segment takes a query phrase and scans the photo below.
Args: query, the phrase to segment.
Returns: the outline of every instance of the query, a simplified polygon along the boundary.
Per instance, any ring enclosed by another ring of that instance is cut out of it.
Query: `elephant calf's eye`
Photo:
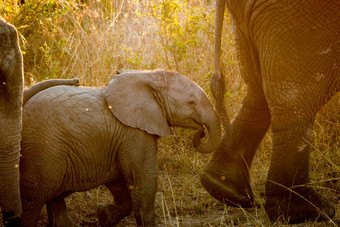
[[[192,107],[195,107],[196,106],[196,102],[192,100],[188,102],[188,105]]]

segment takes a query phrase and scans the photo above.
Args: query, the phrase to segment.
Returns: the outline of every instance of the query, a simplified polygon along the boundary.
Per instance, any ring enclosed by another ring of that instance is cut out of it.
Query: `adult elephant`
[[[201,182],[211,195],[229,205],[239,205],[247,208],[253,205],[253,196],[249,181],[249,169],[258,146],[271,124],[273,135],[273,151],[266,186],[266,211],[270,219],[275,220],[280,216],[291,222],[301,222],[307,219],[314,219],[320,216],[327,218],[332,217],[335,212],[334,204],[308,186],[309,179],[310,139],[313,122],[318,111],[340,88],[340,1],[326,0],[321,1],[315,0],[298,1],[292,0],[240,0],[228,0],[216,2],[215,47],[215,74],[212,80],[212,88],[216,101],[218,111],[223,117],[226,130],[222,147],[215,153],[201,175]],[[247,84],[247,93],[238,113],[230,124],[223,102],[224,86],[224,78],[220,69],[221,34],[225,4],[231,14],[241,75]]]
[[[21,112],[23,101],[26,101],[40,91],[52,86],[61,85],[76,85],[80,82],[77,79],[73,80],[52,80],[39,83],[27,89],[23,92],[23,61],[22,56],[18,42],[17,30],[11,25],[0,18],[0,205],[5,226],[20,226],[21,222],[21,202],[19,188],[19,159],[21,135]]]

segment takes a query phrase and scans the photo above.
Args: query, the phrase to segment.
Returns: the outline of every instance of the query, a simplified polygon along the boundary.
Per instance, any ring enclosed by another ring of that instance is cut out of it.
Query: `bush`
[[[21,45],[24,56],[25,78],[27,84],[50,78],[58,78],[79,77],[86,85],[104,85],[118,69],[144,69],[165,68],[178,71],[188,75],[202,86],[209,90],[209,83],[212,57],[213,29],[213,5],[202,0],[190,1],[167,0],[159,1],[115,1],[103,0],[99,1],[59,0],[37,1],[28,1],[22,6],[12,3],[2,3],[0,10],[7,20],[16,26],[21,35]],[[204,81],[200,80],[203,75]],[[233,67],[237,66],[233,62]]]

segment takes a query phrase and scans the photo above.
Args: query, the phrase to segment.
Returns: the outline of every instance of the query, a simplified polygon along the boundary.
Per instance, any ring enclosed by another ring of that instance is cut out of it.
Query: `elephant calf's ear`
[[[150,134],[154,134],[159,136],[166,137],[170,135],[171,131],[167,123],[167,119],[159,105],[153,94],[154,91],[152,87],[148,86],[147,79],[143,73],[125,73],[127,74],[118,75],[112,80],[104,90],[104,94],[108,104],[109,108],[116,118],[124,124],[134,128],[138,128],[147,132]]]

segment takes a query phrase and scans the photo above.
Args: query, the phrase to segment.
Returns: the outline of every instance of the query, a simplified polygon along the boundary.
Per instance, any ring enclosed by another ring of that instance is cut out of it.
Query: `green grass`
[[[154,69],[158,68],[179,71],[197,83],[211,96],[209,84],[213,69],[213,44],[214,2],[210,0],[178,1],[174,0],[152,1],[145,5],[140,1],[100,1],[88,0],[86,5],[76,0],[50,0],[48,5],[37,4],[37,0],[20,7],[10,1],[0,2],[0,14],[17,27],[21,35],[21,46],[24,54],[25,76],[26,85],[50,78],[79,78],[83,86],[105,86],[118,69]],[[155,208],[157,222],[163,226],[286,226],[281,222],[271,224],[264,211],[264,186],[271,155],[271,142],[270,131],[265,137],[255,157],[251,170],[251,182],[255,195],[256,208],[246,209],[227,207],[214,199],[204,190],[199,181],[199,174],[208,161],[211,155],[200,155],[194,149],[191,143],[192,131],[174,128],[174,136],[160,139],[158,156],[159,176]],[[340,161],[340,99],[339,94],[318,114],[314,128],[312,143],[311,172],[311,179],[317,189],[337,203],[337,219],[339,219]],[[227,80],[227,91],[226,100],[229,116],[233,117],[239,108],[245,92],[245,87],[238,70],[231,24],[227,15],[223,37],[223,58]],[[67,202],[72,218],[83,226],[94,226],[97,222],[95,212],[97,203],[108,203],[114,200],[103,186],[86,192],[75,193],[68,198]],[[136,225],[132,215],[120,222],[119,226]],[[328,222],[318,223],[308,222],[296,226],[333,226]],[[47,223],[46,209],[42,213],[40,227]]]

